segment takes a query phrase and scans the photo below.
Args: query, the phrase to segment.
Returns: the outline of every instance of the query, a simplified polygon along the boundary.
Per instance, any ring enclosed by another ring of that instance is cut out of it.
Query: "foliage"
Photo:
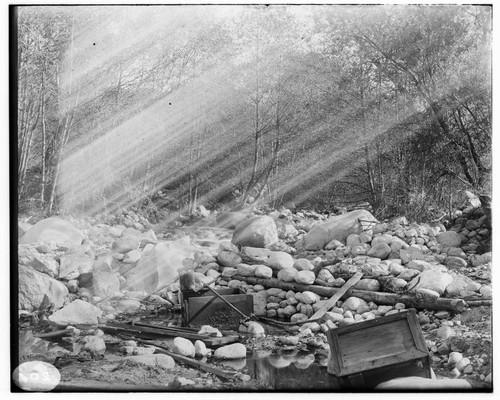
[[[169,192],[170,206],[192,214],[198,205],[237,200],[244,204],[258,201],[276,206],[290,202],[323,211],[368,202],[379,218],[403,213],[414,219],[433,219],[452,208],[459,192],[467,189],[478,195],[487,209],[491,191],[491,8],[486,6],[449,6],[213,6],[173,7],[20,7],[18,14],[18,145],[20,202],[37,202],[53,213],[55,208],[76,209],[92,214],[142,202],[148,213],[160,219],[166,206],[158,192]]]

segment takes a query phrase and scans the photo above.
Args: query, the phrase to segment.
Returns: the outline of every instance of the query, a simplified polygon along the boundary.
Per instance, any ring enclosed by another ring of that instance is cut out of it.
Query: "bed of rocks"
[[[60,368],[63,383],[109,381],[175,390],[188,389],[221,390],[239,388],[260,389],[258,380],[246,374],[244,362],[234,378],[223,380],[213,374],[185,367],[149,346],[117,339],[97,328],[98,324],[143,317],[174,321],[180,307],[178,275],[187,271],[194,272],[193,290],[209,284],[213,288],[237,288],[243,293],[253,293],[255,320],[259,317],[290,323],[278,333],[258,321],[240,328],[242,335],[238,348],[210,350],[199,343],[180,338],[164,343],[173,353],[210,363],[244,359],[245,352],[289,348],[313,350],[326,364],[329,348],[326,331],[395,313],[416,305],[418,316],[430,354],[432,367],[438,377],[466,379],[474,388],[487,388],[492,386],[491,315],[491,272],[490,231],[485,217],[476,211],[458,217],[447,228],[441,223],[424,224],[408,223],[405,218],[378,222],[368,211],[358,210],[335,216],[284,209],[265,213],[224,212],[215,216],[204,210],[203,218],[188,226],[182,219],[158,230],[133,211],[126,211],[117,216],[90,219],[50,218],[31,225],[23,221],[19,222],[19,326],[38,332],[70,331],[56,347],[32,337],[20,344],[21,360],[43,358]],[[357,272],[363,276],[319,321],[307,322],[316,311]],[[43,350],[35,351],[33,343],[43,343]],[[299,365],[315,362],[309,355]]]

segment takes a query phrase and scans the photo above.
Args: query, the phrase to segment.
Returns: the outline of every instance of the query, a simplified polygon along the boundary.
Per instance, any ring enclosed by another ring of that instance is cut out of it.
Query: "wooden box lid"
[[[339,377],[357,373],[424,357],[429,355],[414,308],[399,313],[335,329],[329,330],[327,334],[330,346],[330,359],[328,365],[328,372]]]

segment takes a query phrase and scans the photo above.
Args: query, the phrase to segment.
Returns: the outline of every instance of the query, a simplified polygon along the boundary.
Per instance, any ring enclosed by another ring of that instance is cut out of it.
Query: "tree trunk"
[[[440,310],[462,311],[466,304],[464,300],[460,299],[455,299],[439,298],[434,301],[423,301],[415,296],[381,292],[374,292],[354,289],[350,289],[340,298],[345,299],[352,296],[360,298],[368,302],[372,301],[377,304],[395,305],[397,303],[403,303],[409,308]],[[281,281],[275,278],[271,278],[265,279],[235,275],[232,279],[240,280],[253,285],[259,284],[267,288],[279,288],[285,290],[292,290],[298,292],[310,291],[321,296],[331,297],[341,289],[315,285],[306,285]]]

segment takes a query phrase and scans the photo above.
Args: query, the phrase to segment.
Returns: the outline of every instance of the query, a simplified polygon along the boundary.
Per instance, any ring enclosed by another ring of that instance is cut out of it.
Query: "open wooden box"
[[[182,316],[182,326],[199,327],[203,325],[210,325],[222,329],[226,329],[237,330],[242,316],[233,309],[209,290],[198,292],[191,291],[181,292]],[[238,289],[218,289],[217,293],[246,315],[253,314],[253,295],[243,293]]]
[[[373,388],[380,383],[397,377],[416,376],[431,378],[431,373],[429,355],[414,308],[396,314],[362,322],[328,331],[327,335],[330,346],[330,358],[327,371],[338,379],[339,388],[356,389],[364,389]]]

